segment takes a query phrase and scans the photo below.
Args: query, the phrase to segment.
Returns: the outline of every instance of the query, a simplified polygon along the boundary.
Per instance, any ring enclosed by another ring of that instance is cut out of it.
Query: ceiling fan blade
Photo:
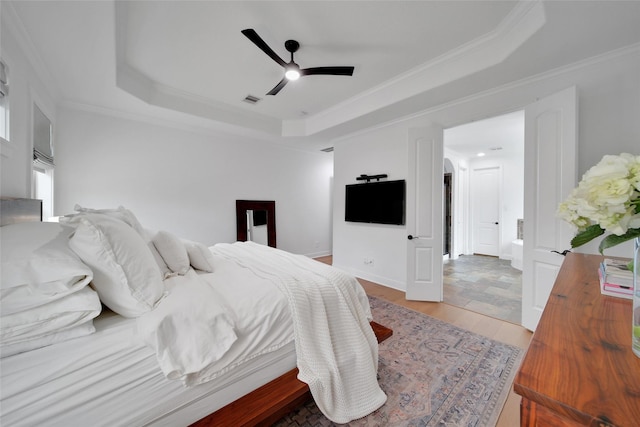
[[[269,95],[275,95],[287,84],[288,80],[285,76],[273,89],[272,89],[266,94]]]
[[[308,68],[300,70],[301,76],[310,75],[337,75],[352,76],[354,70],[354,66],[330,66],[326,67],[316,67]]]
[[[276,62],[283,67],[284,67],[288,64],[275,53],[253,29],[246,29],[241,31],[242,33],[258,47]]]

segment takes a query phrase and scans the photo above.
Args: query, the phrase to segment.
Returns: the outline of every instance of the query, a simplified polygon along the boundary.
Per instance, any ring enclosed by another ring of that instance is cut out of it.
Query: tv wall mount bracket
[[[374,179],[378,181],[383,178],[387,178],[389,176],[386,174],[370,175],[362,174],[355,179],[358,181],[366,181],[367,183]]]

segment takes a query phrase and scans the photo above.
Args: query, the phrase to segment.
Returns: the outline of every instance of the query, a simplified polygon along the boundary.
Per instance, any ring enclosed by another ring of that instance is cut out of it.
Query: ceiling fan
[[[285,75],[281,81],[272,89],[266,95],[275,95],[291,80],[297,80],[300,76],[315,75],[337,75],[352,76],[354,70],[354,66],[336,66],[316,67],[301,69],[298,64],[294,62],[294,53],[299,49],[300,45],[296,40],[287,40],[285,43],[286,50],[291,53],[291,61],[287,63],[275,53],[253,29],[246,29],[241,32],[259,48],[285,69]]]

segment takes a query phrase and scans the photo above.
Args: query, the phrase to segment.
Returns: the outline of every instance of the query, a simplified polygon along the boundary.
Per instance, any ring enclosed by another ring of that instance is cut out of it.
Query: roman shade
[[[6,68],[5,64],[0,59],[0,97],[8,96],[8,86]]]
[[[33,161],[39,166],[46,168],[54,166],[54,161],[52,145],[51,126],[51,122],[44,114],[37,105],[34,104],[33,121],[33,129],[34,133],[33,140]]]

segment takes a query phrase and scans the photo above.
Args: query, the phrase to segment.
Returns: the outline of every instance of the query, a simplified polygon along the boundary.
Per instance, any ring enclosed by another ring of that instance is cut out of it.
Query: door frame
[[[453,227],[452,223],[453,213],[453,188],[452,190],[453,182],[453,172],[444,173],[443,216],[444,214],[443,223],[444,230],[443,243],[443,256],[447,254],[450,259],[453,258],[452,252],[453,248]]]
[[[524,159],[525,171],[525,207],[523,212],[524,226],[523,275],[522,307],[523,312],[521,324],[526,328],[533,331],[536,327],[543,309],[548,298],[548,292],[553,284],[563,258],[556,257],[550,250],[562,251],[571,239],[572,231],[568,225],[554,216],[555,244],[544,250],[544,259],[540,260],[538,268],[530,257],[534,249],[530,246],[527,250],[527,240],[531,246],[537,229],[531,222],[530,216],[527,212],[527,206],[534,206],[533,191],[527,191],[527,183],[536,182],[531,180],[527,181],[526,174],[532,177],[533,173],[531,163],[535,163],[535,158],[530,158],[536,149],[525,135],[525,155]],[[577,171],[577,155],[578,147],[577,140],[578,122],[577,107],[578,101],[577,86],[572,86],[511,111],[525,110],[525,124],[527,120],[527,112],[530,107],[550,98],[566,95],[570,100],[566,103],[569,107],[567,129],[562,130],[565,134],[572,135],[565,144],[561,144],[557,149],[562,156],[563,162],[559,166],[561,182],[557,183],[557,188],[553,195],[556,205],[565,198],[575,186],[578,180]],[[472,233],[469,227],[471,214],[467,216],[460,225],[467,234],[466,244],[470,243],[469,237]],[[525,282],[532,288],[536,295],[526,295]],[[492,115],[506,114],[510,111],[493,113]],[[538,269],[537,274],[533,271],[534,267]],[[525,310],[530,310],[529,315],[525,314]],[[455,190],[460,191],[460,185]],[[464,193],[459,195],[464,198]],[[549,256],[554,259],[549,261]],[[469,167],[465,173],[469,173]]]

